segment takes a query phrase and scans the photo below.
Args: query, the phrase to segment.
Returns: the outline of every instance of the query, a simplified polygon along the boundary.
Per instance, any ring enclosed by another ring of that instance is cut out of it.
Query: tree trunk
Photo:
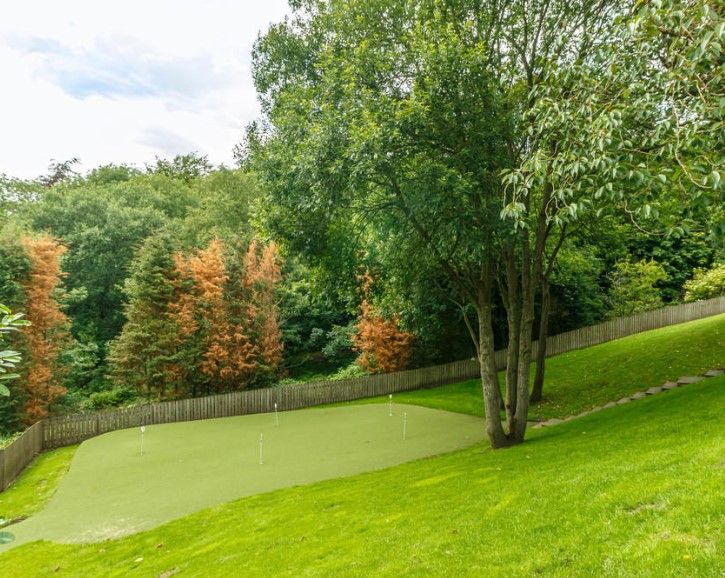
[[[510,436],[506,436],[501,419],[500,410],[502,399],[495,363],[495,355],[494,336],[492,320],[491,285],[490,275],[483,283],[478,293],[475,305],[478,321],[478,356],[484,400],[485,411],[486,429],[492,448],[497,449],[511,445]]]
[[[502,294],[507,314],[508,330],[507,365],[506,372],[506,398],[505,403],[507,430],[510,435],[515,429],[514,422],[517,400],[519,345],[521,325],[521,312],[519,278],[515,261],[514,249],[510,247],[505,254],[506,264],[506,289]]]
[[[548,331],[548,323],[550,307],[550,290],[548,277],[544,275],[541,282],[542,292],[542,301],[538,341],[538,345],[536,357],[536,369],[534,381],[530,398],[530,403],[539,403],[543,397],[543,390]]]

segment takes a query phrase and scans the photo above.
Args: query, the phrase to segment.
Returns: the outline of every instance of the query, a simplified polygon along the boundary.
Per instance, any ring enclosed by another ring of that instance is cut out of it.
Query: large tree
[[[611,2],[588,0],[573,2],[537,1],[413,0],[391,4],[380,0],[335,0],[324,3],[301,1],[294,4],[294,16],[268,30],[255,47],[255,78],[266,118],[249,132],[247,144],[268,195],[267,225],[298,250],[322,255],[341,232],[378,238],[405,237],[411,259],[427,259],[446,275],[462,305],[476,313],[469,327],[478,351],[486,410],[488,435],[494,448],[522,442],[528,417],[529,369],[536,294],[574,220],[590,206],[578,199],[590,193],[584,187],[569,202],[559,203],[553,184],[542,178],[524,199],[502,183],[501,172],[518,168],[538,145],[530,136],[528,111],[536,104],[531,92],[557,67],[589,51],[614,16]],[[500,290],[508,319],[509,347],[504,426],[499,413],[502,402],[494,361],[494,289]]]

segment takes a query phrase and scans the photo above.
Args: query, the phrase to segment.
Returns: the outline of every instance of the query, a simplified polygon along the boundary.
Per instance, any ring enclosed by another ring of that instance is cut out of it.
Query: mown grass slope
[[[687,375],[698,375],[710,369],[725,365],[725,314],[714,317],[638,334],[600,345],[555,356],[547,360],[543,402],[530,408],[531,419],[564,418],[606,403]],[[411,403],[483,416],[483,404],[480,380],[473,380],[431,389],[398,394],[394,396],[396,402]],[[358,401],[357,403],[383,402],[383,397]],[[502,386],[504,378],[503,371],[499,376]]]
[[[148,532],[100,544],[70,546],[40,542],[22,546],[0,555],[0,576],[120,576],[132,571],[138,575],[229,576],[359,576],[382,575],[439,576],[722,576],[725,567],[725,377],[719,377],[531,433],[523,446],[492,452],[483,443],[469,449],[376,472],[254,496],[203,511]],[[678,377],[725,365],[725,315],[633,337],[567,355],[567,362],[557,369],[563,356],[549,360],[547,415],[564,416]],[[396,396],[395,402],[427,405],[477,414],[479,384],[472,382]]]

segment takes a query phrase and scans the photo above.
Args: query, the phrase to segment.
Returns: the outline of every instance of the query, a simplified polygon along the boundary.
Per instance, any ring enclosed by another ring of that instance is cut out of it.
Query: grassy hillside
[[[0,576],[120,576],[132,571],[141,576],[229,576],[362,576],[379,575],[434,576],[722,576],[725,569],[725,377],[718,377],[547,429],[530,431],[527,444],[493,453],[482,443],[469,449],[376,472],[258,495],[203,511],[155,529],[120,540],[75,546],[39,542],[22,546],[0,555]],[[668,380],[725,365],[725,315],[637,336],[550,359],[542,415],[562,417]],[[474,414],[481,410],[479,383],[473,382],[395,396],[396,403],[415,403]]]
[[[713,317],[631,336],[604,344],[555,356],[547,360],[543,402],[530,408],[531,419],[563,418],[650,388],[686,375],[697,375],[711,369],[725,365],[725,314]],[[473,380],[427,390],[396,394],[395,401],[402,403],[414,403],[431,407],[483,416],[483,403],[480,380]],[[373,398],[358,403],[381,402],[386,398]],[[503,386],[504,372],[498,375]]]

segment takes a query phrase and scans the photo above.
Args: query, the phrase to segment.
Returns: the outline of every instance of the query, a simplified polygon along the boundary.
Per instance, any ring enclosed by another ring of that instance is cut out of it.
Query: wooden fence
[[[704,301],[682,304],[663,308],[642,313],[629,317],[616,319],[599,324],[552,336],[547,339],[547,357],[607,342],[638,333],[691,321],[725,313],[725,296]],[[535,354],[537,342],[532,345]]]
[[[75,444],[95,436],[114,430],[140,426],[272,412],[276,403],[279,411],[292,410],[324,404],[341,402],[441,385],[477,376],[479,366],[473,361],[461,361],[433,367],[393,373],[367,376],[344,380],[329,380],[239,392],[206,397],[156,403],[129,408],[55,418],[45,419],[43,450]]]
[[[5,490],[10,484],[30,462],[36,455],[44,449],[44,439],[43,432],[45,423],[41,421],[28,428],[23,434],[6,447],[0,450],[0,491]]]
[[[341,402],[442,385],[477,377],[480,369],[476,360],[470,359],[427,368],[335,381],[323,381],[256,390],[238,392],[216,396],[157,403],[122,409],[47,419],[31,427],[19,438],[0,452],[0,489],[4,489],[40,451],[76,444],[106,432],[132,427],[269,412],[273,411],[275,402],[280,412],[323,404]],[[550,337],[547,342],[547,357],[598,344],[641,332],[716,315],[725,312],[725,296],[715,299],[669,307],[607,322]],[[503,369],[506,365],[506,350],[496,352],[496,368]],[[534,342],[534,354],[537,346]]]

